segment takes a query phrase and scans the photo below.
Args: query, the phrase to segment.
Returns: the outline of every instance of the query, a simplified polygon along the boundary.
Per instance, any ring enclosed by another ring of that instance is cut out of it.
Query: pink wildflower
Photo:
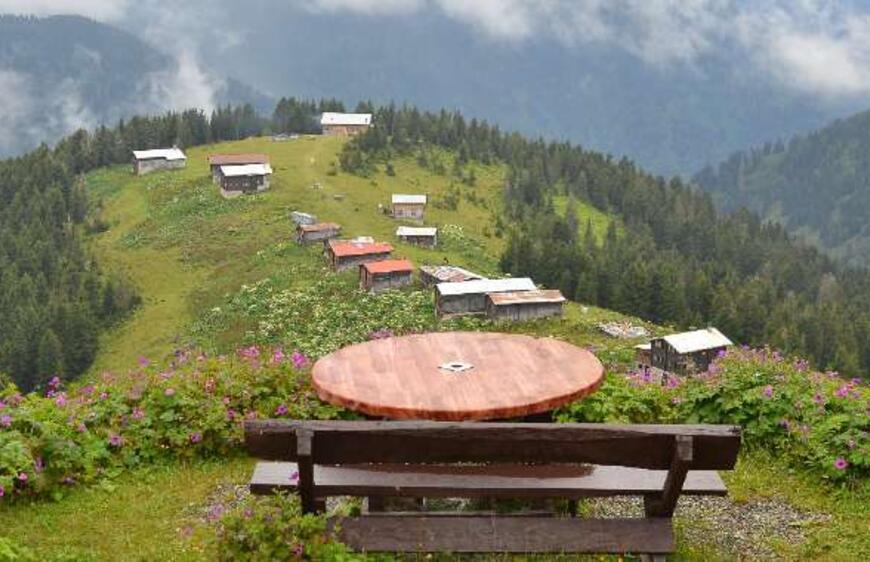
[[[287,414],[289,410],[287,406],[285,404],[281,404],[275,409],[275,414],[279,416],[283,416]]]
[[[820,405],[825,403],[825,399],[824,398],[820,393],[816,393],[813,398],[813,402]]]
[[[80,433],[83,433],[87,431],[87,428],[85,424],[83,423],[79,423],[77,427],[77,431]]]
[[[298,482],[299,478],[299,475],[298,471],[294,471],[290,474],[289,478],[290,482],[294,483]]]
[[[169,387],[170,388],[166,388],[164,392],[165,396],[170,397],[174,395],[175,394],[175,390],[173,388]]]
[[[108,392],[104,391],[100,393],[99,398],[102,401],[107,400],[109,396]]]
[[[5,495],[5,487],[1,485],[0,486],[0,497],[6,496]]]
[[[34,470],[38,473],[42,472],[44,469],[44,462],[42,458],[42,457],[37,456],[34,460]]]
[[[844,458],[840,457],[835,460],[833,465],[835,469],[840,470],[844,470],[848,467],[848,463]]]
[[[143,368],[147,367],[150,363],[149,359],[141,355],[138,359],[138,363],[141,368]]]
[[[278,347],[273,351],[271,359],[271,364],[279,364],[283,362],[286,356],[285,355],[282,348]]]
[[[145,416],[145,412],[142,408],[138,407],[134,407],[132,411],[131,416],[134,420],[140,420],[144,418]]]
[[[192,444],[195,444],[201,442],[202,438],[202,434],[199,432],[194,432],[189,435],[189,439]]]
[[[293,363],[295,369],[300,369],[304,367],[308,362],[308,358],[303,354],[297,350],[292,353],[291,359]]]
[[[67,398],[65,393],[59,393],[55,399],[55,402],[56,406],[61,407],[65,407],[67,403]]]
[[[762,393],[764,397],[768,398],[772,397],[774,393],[774,388],[770,385],[768,385],[763,388]]]
[[[839,398],[844,398],[848,396],[850,388],[846,385],[842,385],[835,393],[835,396]]]
[[[242,357],[249,359],[254,359],[259,357],[260,353],[259,348],[255,345],[250,345],[252,346],[240,348],[237,353]]]
[[[121,435],[117,434],[112,434],[109,439],[108,441],[110,446],[116,447],[120,447],[123,443],[123,438]]]
[[[26,472],[20,472],[18,476],[18,480],[23,484],[27,483],[29,478]]]
[[[236,411],[232,409],[228,409],[227,412],[227,417],[229,421],[234,421],[238,415]]]
[[[0,425],[7,428],[11,426],[13,420],[11,416],[7,414],[3,414],[5,415],[0,416]]]

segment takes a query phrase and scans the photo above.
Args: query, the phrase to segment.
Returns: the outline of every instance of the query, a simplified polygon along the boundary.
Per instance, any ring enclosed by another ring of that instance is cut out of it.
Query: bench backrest
[[[314,464],[489,462],[498,463],[588,463],[654,469],[669,469],[678,455],[678,443],[690,452],[684,458],[686,468],[694,470],[726,470],[734,467],[740,446],[740,427],[719,425],[651,425],[445,422],[368,421],[313,421],[258,420],[245,422],[245,442],[250,455],[267,460],[298,461],[297,432],[307,441],[302,454],[309,457]]]

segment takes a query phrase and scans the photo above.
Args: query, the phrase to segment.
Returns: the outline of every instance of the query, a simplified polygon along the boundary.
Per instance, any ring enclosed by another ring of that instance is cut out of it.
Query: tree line
[[[377,110],[374,128],[346,145],[340,159],[344,170],[362,175],[400,155],[416,155],[433,145],[452,150],[459,165],[472,161],[505,163],[507,167],[502,224],[509,224],[506,250],[500,261],[504,270],[515,275],[527,275],[578,300],[683,328],[715,325],[739,342],[755,345],[772,345],[786,352],[807,355],[820,367],[855,375],[870,373],[870,283],[866,270],[842,266],[790,236],[780,225],[763,221],[757,214],[744,210],[726,213],[716,209],[710,196],[675,178],[670,180],[645,173],[627,158],[617,159],[565,142],[547,142],[500,131],[498,127],[451,112],[423,112],[415,108],[391,105]],[[572,201],[584,201],[614,218],[605,236],[597,236]],[[554,201],[560,197],[569,199],[567,213],[557,213]]]

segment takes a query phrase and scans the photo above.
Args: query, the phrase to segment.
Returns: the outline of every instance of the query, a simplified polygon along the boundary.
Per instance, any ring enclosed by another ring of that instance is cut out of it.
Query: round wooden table
[[[555,339],[496,333],[470,332],[442,332],[381,339],[347,347],[322,358],[314,366],[312,374],[314,386],[322,400],[371,416],[398,419],[421,419],[447,421],[502,419],[527,416],[548,411],[596,391],[603,378],[603,365],[588,351]]]

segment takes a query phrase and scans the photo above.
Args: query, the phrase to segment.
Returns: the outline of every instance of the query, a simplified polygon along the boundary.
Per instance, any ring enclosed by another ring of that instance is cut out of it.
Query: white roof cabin
[[[418,204],[427,205],[427,196],[425,195],[394,194],[392,196],[392,204]]]
[[[716,328],[711,327],[704,329],[669,335],[662,338],[680,354],[692,353],[704,350],[730,346],[734,343]]]
[[[526,291],[532,291],[538,289],[530,278],[505,278],[503,279],[484,279],[456,282],[450,282],[438,283],[436,286],[439,293],[444,296],[454,296],[472,294],[503,292]]]
[[[161,159],[171,161],[182,160],[186,160],[186,156],[182,150],[178,148],[171,148],[167,149],[136,150],[132,151],[135,159],[140,160]]]
[[[371,125],[372,118],[372,114],[368,113],[349,113],[323,112],[321,119],[321,125],[350,126],[367,126]]]
[[[273,173],[270,164],[248,164],[246,165],[228,165],[220,166],[221,174],[226,177],[256,176],[269,175]]]
[[[437,235],[437,227],[415,227],[401,226],[397,228],[396,235],[399,237],[405,236],[418,237],[433,237]]]

